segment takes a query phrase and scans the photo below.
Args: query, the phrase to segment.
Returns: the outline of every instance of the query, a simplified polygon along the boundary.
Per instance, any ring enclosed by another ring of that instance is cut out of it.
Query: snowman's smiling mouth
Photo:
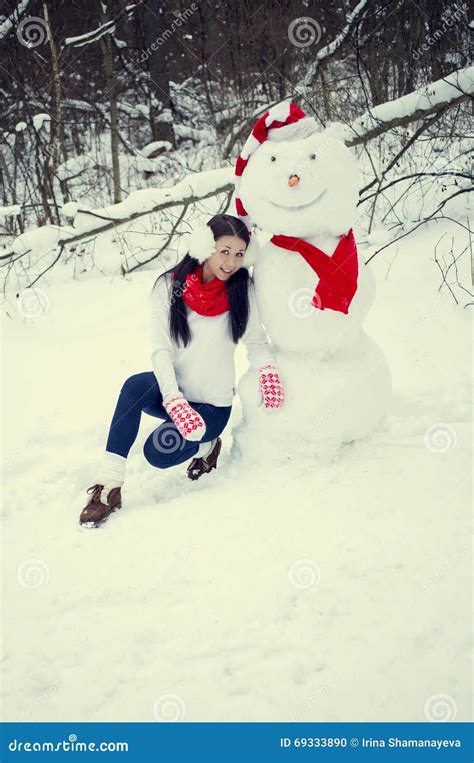
[[[306,209],[316,203],[319,202],[326,192],[328,188],[326,188],[313,200],[304,204],[291,206],[292,205],[287,205],[277,204],[276,202],[270,201],[272,205],[281,209],[285,209],[298,210]]]

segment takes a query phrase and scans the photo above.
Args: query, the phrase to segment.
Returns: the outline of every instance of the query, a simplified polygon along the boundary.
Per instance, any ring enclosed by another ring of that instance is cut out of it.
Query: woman
[[[266,335],[260,322],[253,285],[244,263],[247,247],[255,248],[245,224],[236,217],[219,213],[191,235],[188,253],[176,266],[158,277],[150,297],[152,312],[151,330],[153,371],[134,374],[126,380],[121,390],[110,428],[103,462],[97,476],[97,482],[86,491],[91,496],[80,517],[80,523],[96,527],[121,506],[121,488],[124,482],[126,459],[138,433],[142,411],[165,420],[146,440],[143,453],[150,464],[163,469],[192,459],[187,471],[188,477],[194,480],[215,468],[221,447],[220,435],[229,420],[235,388],[234,352],[240,338],[245,343],[250,364],[258,371],[260,396],[265,408],[280,408],[283,402],[283,391]]]

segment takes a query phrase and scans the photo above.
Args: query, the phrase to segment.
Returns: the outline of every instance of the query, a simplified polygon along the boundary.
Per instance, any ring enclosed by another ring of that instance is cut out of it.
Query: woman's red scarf
[[[183,286],[183,299],[187,306],[199,314],[205,316],[217,316],[229,310],[227,283],[215,277],[207,283],[203,283],[203,275],[202,266],[198,265],[194,271],[187,276]]]
[[[357,290],[358,266],[357,248],[352,229],[340,239],[333,254],[329,256],[317,247],[299,238],[282,235],[274,235],[270,240],[275,245],[290,251],[297,251],[318,275],[319,281],[312,299],[313,306],[322,310],[326,308],[342,312],[347,314],[352,300]]]

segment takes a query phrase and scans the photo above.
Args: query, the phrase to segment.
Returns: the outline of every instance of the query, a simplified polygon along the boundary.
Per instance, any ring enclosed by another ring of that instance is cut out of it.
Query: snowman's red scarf
[[[326,308],[339,311],[347,314],[352,300],[357,290],[358,266],[357,248],[352,229],[340,239],[331,257],[317,247],[299,238],[282,235],[275,235],[271,238],[271,242],[281,248],[291,251],[297,251],[318,275],[319,281],[312,299],[313,306],[322,310]]]

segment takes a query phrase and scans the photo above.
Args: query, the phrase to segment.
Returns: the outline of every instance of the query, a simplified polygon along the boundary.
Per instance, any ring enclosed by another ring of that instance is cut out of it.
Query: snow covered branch
[[[474,92],[474,67],[470,67],[452,73],[446,77],[395,100],[387,102],[369,110],[346,127],[344,138],[347,146],[354,146],[372,139],[394,127],[403,126],[438,112],[442,112],[471,98]]]
[[[176,206],[189,206],[222,193],[232,194],[233,190],[233,168],[229,167],[189,175],[171,188],[145,189],[133,192],[122,202],[102,208],[91,210],[72,202],[62,208],[63,215],[74,219],[73,226],[45,226],[27,231],[16,238],[9,256],[19,255],[31,251],[40,246],[42,251],[51,251],[66,244],[71,244],[96,235],[154,212],[160,212]],[[8,255],[4,255],[1,259],[8,259]]]
[[[143,0],[138,0],[138,2],[128,5],[118,13],[115,18],[101,25],[96,29],[84,34],[78,36],[66,38],[64,42],[64,46],[80,47],[99,40],[106,34],[113,34],[115,31],[117,22],[125,16],[129,17],[137,10],[138,6],[142,4]]]
[[[16,8],[11,15],[6,18],[0,25],[0,41],[6,38],[13,28],[18,22],[20,16],[27,8],[31,0],[20,0]]]
[[[314,60],[308,69],[302,81],[296,86],[297,90],[301,87],[306,90],[311,87],[318,71],[319,65],[324,61],[334,55],[348,37],[354,26],[360,19],[364,10],[368,4],[368,0],[361,0],[351,13],[347,16],[345,25],[331,43],[318,51]]]

